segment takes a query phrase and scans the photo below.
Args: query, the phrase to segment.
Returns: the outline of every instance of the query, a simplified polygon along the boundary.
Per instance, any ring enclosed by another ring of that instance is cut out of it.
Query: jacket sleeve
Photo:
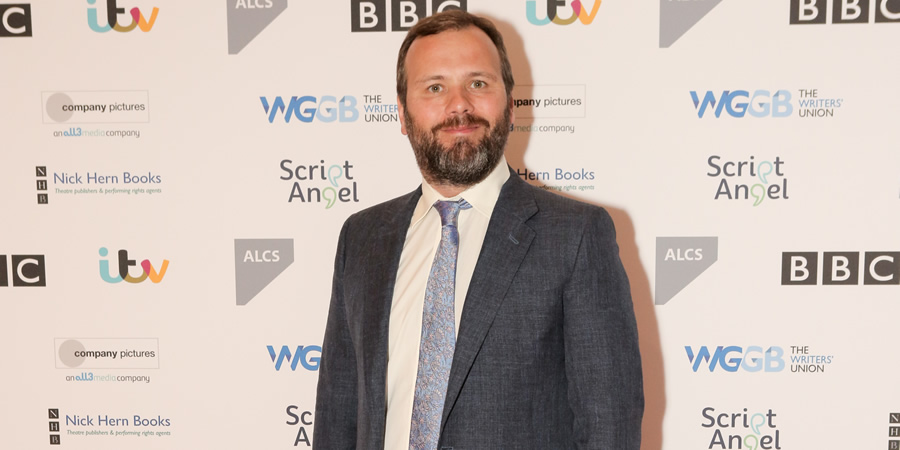
[[[564,325],[565,365],[568,384],[568,401],[574,414],[574,441],[578,449],[640,450],[641,424],[644,406],[641,365],[636,324],[628,279],[619,257],[613,222],[605,209],[589,208],[584,217],[583,233],[570,279],[564,290]]]
[[[357,414],[357,373],[356,358],[347,317],[347,312],[343,294],[343,278],[345,258],[345,242],[350,219],[347,220],[341,231],[335,260],[332,292],[322,349],[317,390],[313,439],[313,448],[319,450],[352,449],[356,447]]]

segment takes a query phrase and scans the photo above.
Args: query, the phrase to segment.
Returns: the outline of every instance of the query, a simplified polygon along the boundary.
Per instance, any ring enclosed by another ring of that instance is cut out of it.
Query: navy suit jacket
[[[530,186],[513,173],[502,189],[492,215],[463,308],[442,418],[440,449],[580,449],[639,450],[643,406],[642,376],[636,327],[628,281],[618,255],[613,222],[605,210]],[[332,294],[319,371],[313,444],[315,449],[383,449],[386,408],[385,394],[389,317],[397,269],[410,220],[422,188],[411,193],[354,214],[344,224],[337,249]]]

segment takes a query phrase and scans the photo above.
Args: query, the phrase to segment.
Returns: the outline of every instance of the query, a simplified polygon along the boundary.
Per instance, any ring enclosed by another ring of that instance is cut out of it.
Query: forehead
[[[439,33],[418,38],[412,43],[408,51],[405,64],[409,79],[415,81],[418,77],[457,71],[468,72],[472,71],[491,72],[500,75],[500,59],[498,51],[490,37],[482,30],[473,26],[459,30],[450,30]]]

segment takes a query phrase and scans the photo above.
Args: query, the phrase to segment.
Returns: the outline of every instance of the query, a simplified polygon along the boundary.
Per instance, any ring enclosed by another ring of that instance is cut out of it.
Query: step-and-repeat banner
[[[311,446],[316,383],[338,231],[347,215],[416,188],[420,178],[407,139],[401,134],[394,87],[396,54],[405,32],[417,20],[448,8],[460,8],[492,18],[505,35],[516,77],[515,115],[506,157],[519,176],[544,189],[606,207],[614,218],[638,316],[647,403],[643,449],[900,449],[900,386],[897,338],[900,299],[900,149],[898,139],[900,0],[658,0],[370,0],[326,1],[248,0],[0,0],[0,360],[0,447],[95,449],[295,448]]]

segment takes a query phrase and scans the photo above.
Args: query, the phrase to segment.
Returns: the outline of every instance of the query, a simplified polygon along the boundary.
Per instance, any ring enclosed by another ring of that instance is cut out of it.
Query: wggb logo
[[[390,4],[391,24],[391,31],[406,31],[416,24],[419,20],[432,15],[436,13],[454,9],[467,10],[467,0],[407,0],[391,0]],[[387,31],[387,0],[351,0],[351,32],[382,32]],[[427,7],[430,2],[430,11]]]
[[[270,345],[267,348],[270,358],[275,364],[275,370],[280,371],[285,360],[290,362],[290,367],[292,371],[296,370],[299,363],[305,369],[309,371],[318,371],[322,348],[320,346],[312,345],[306,346],[298,345],[292,354],[290,347],[283,345],[277,355],[274,347]]]
[[[103,33],[113,30],[120,32],[129,32],[133,30],[137,27],[143,32],[149,32],[153,27],[159,11],[159,7],[153,7],[148,21],[138,7],[131,8],[128,12],[131,18],[131,23],[123,26],[119,19],[120,15],[125,14],[125,8],[118,7],[116,0],[106,0],[106,25],[100,25],[97,8],[89,7],[87,16],[89,28],[96,32]],[[87,0],[88,5],[94,5],[97,0]]]
[[[565,0],[545,0],[542,2],[546,4],[546,17],[538,19],[537,8],[538,1],[534,0],[528,0],[526,3],[526,17],[531,24],[541,26],[552,23],[558,25],[570,25],[578,20],[585,25],[590,25],[593,21],[599,9],[602,0],[594,0],[591,8],[590,13],[581,0],[572,0],[570,3]],[[563,17],[560,12],[564,12],[571,9],[570,17]]]
[[[287,104],[281,96],[277,96],[271,101],[266,97],[260,97],[263,108],[268,117],[269,123],[273,123],[280,113],[285,123],[289,123],[294,118],[304,123],[310,123],[316,120],[327,123],[336,122],[355,122],[359,117],[356,98],[352,96],[342,96],[339,101],[336,97],[326,95],[318,99],[313,96],[292,96]]]
[[[786,90],[778,90],[773,94],[767,90],[755,90],[752,95],[746,90],[725,90],[717,97],[713,91],[706,91],[702,99],[697,91],[689,91],[699,118],[703,118],[709,107],[715,108],[714,115],[718,119],[724,110],[729,116],[736,118],[743,118],[748,113],[753,117],[761,118],[766,117],[781,118],[790,116],[793,112],[793,106],[791,102],[791,93]]]
[[[773,346],[765,350],[758,346],[747,346],[745,351],[741,346],[718,346],[712,351],[706,346],[701,346],[696,350],[690,346],[684,346],[688,359],[692,366],[692,371],[697,372],[703,363],[708,363],[708,371],[713,372],[718,368],[731,373],[741,370],[747,372],[780,372],[785,369],[784,351],[781,347]]]
[[[32,37],[32,25],[30,4],[0,4],[0,37]]]

